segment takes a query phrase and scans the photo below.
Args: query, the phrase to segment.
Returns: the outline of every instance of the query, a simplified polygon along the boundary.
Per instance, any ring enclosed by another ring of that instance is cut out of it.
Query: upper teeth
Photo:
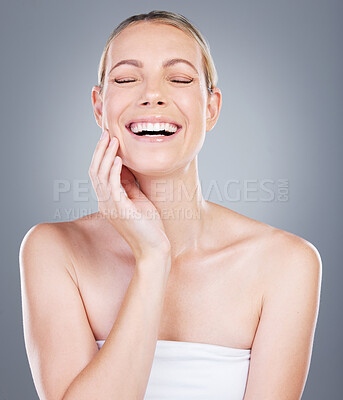
[[[176,125],[169,123],[132,123],[130,126],[131,131],[135,133],[141,132],[144,131],[160,131],[164,130],[170,132],[176,132],[178,128],[177,127]]]

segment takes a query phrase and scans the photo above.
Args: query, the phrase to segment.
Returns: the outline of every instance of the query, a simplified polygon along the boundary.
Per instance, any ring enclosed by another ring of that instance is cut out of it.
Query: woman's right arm
[[[21,247],[20,255],[24,332],[27,353],[36,389],[41,400],[102,400],[119,399],[124,400],[143,399],[151,370],[156,344],[170,262],[168,254],[149,254],[137,261],[135,270],[115,322],[102,348],[98,351],[77,286],[72,277],[72,271],[63,250],[63,235],[51,224],[41,224],[34,227],[26,236]]]
[[[99,210],[125,239],[130,246],[136,259],[136,267],[116,320],[102,348],[98,351],[78,286],[77,277],[68,255],[66,237],[56,224],[40,224],[31,229],[23,240],[20,251],[20,260],[25,344],[36,388],[41,400],[111,400],[142,400],[145,394],[155,350],[167,281],[171,267],[170,244],[156,209],[136,185],[134,177],[118,157],[118,163],[113,162],[119,146],[118,140],[109,145],[108,132],[97,145],[90,169],[90,175],[99,200]]]
[[[135,272],[129,286],[116,321],[106,341],[99,352],[87,366],[73,381],[64,395],[62,400],[70,400],[119,399],[124,400],[143,399],[149,378],[155,350],[163,304],[165,288],[168,276],[165,268],[169,259],[159,257],[151,257],[138,261]]]
[[[105,343],[99,352],[83,371],[74,379],[63,397],[64,400],[89,399],[120,399],[124,400],[143,399],[149,378],[155,350],[164,298],[165,287],[167,280],[167,273],[163,272],[167,259],[160,259],[151,257],[138,262],[137,268],[129,286],[116,321]]]

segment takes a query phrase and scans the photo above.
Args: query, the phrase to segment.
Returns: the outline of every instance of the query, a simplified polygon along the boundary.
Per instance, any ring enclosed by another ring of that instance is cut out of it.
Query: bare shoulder
[[[72,221],[52,223],[48,222],[40,223],[33,226],[29,229],[23,238],[21,243],[19,252],[20,268],[26,268],[25,265],[34,265],[30,262],[25,261],[39,258],[47,260],[56,261],[56,265],[62,265],[66,268],[77,285],[77,276],[74,267],[74,258],[75,250],[83,244],[87,235],[87,228],[91,223],[93,217],[83,218]],[[49,263],[51,266],[53,263]]]
[[[75,235],[84,233],[85,234],[88,229],[96,224],[96,222],[100,220],[99,213],[94,213],[71,221],[61,222],[46,222],[37,224],[30,228],[25,235],[22,241],[22,246],[28,242],[45,241],[54,240],[52,241],[58,240],[58,243],[60,243],[60,239],[66,243],[71,240],[72,240]]]
[[[41,223],[34,226],[25,234],[20,247],[20,268],[31,268],[24,265],[39,265],[30,261],[34,258],[46,261],[51,269],[54,264],[58,269],[61,266],[66,269],[77,287],[80,288],[80,284],[86,270],[89,265],[99,268],[106,262],[106,257],[114,258],[119,251],[127,252],[128,245],[124,243],[120,236],[112,226],[97,212],[71,221],[54,223]]]
[[[263,284],[261,288],[262,298],[262,308],[267,302],[277,304],[276,298],[280,298],[283,296],[293,296],[293,300],[299,303],[311,300],[314,309],[318,310],[318,306],[320,294],[322,277],[322,262],[320,254],[318,250],[313,243],[299,236],[292,233],[252,219],[240,215],[240,219],[242,223],[243,237],[246,237],[253,244],[250,248],[255,256],[257,272],[262,276],[261,281]]]
[[[250,263],[251,267],[256,269],[258,273],[264,275],[262,280],[265,284],[265,290],[268,286],[273,286],[276,279],[282,279],[297,280],[301,276],[305,279],[309,279],[314,284],[321,281],[322,266],[322,262],[320,254],[317,248],[309,241],[301,237],[289,232],[246,216],[221,206],[215,204],[215,209],[218,216],[219,226],[220,237],[224,238],[229,247],[236,247],[241,250],[245,258],[248,253],[252,257],[253,263]]]
[[[270,258],[268,263],[266,263],[271,278],[278,276],[283,279],[296,280],[300,281],[301,277],[305,282],[308,278],[312,284],[317,284],[321,281],[322,267],[322,262],[320,254],[317,248],[309,241],[301,237],[281,229],[273,228],[270,233],[268,243],[265,244]]]
[[[30,228],[23,238],[20,247],[20,256],[33,256],[44,253],[53,255],[57,250],[61,258],[67,255],[66,247],[67,241],[65,236],[63,233],[65,230],[64,223],[40,223]]]
[[[305,267],[317,269],[321,267],[321,258],[318,249],[312,243],[305,239],[292,233],[254,219],[224,207],[216,205],[216,207],[220,207],[218,213],[222,222],[223,226],[221,230],[225,229],[226,232],[233,232],[233,236],[236,240],[254,243],[255,250],[257,250],[270,259],[275,267],[289,264],[289,261],[300,261]]]

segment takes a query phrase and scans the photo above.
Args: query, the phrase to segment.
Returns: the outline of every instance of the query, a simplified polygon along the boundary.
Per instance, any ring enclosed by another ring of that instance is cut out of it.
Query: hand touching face
[[[126,167],[122,165],[122,160],[117,154],[119,143],[118,139],[114,136],[110,139],[108,131],[105,130],[96,147],[89,170],[89,174],[94,188],[98,198],[99,212],[112,224],[128,243],[132,249],[136,259],[146,255],[157,254],[166,255],[170,248],[170,244],[164,230],[163,224],[155,207],[137,186],[133,175]]]
[[[206,88],[202,60],[202,53],[198,43],[178,28],[164,24],[143,22],[125,29],[111,43],[107,56],[107,65],[103,91],[100,93],[99,87],[94,87],[92,96],[95,115],[99,126],[109,130],[111,136],[115,131],[120,143],[119,154],[122,158],[124,164],[134,171],[153,175],[171,171],[188,163],[199,153],[205,138],[205,133],[213,127],[218,117],[221,97],[219,89],[210,97]],[[177,136],[168,142],[158,143],[140,142],[136,140],[126,127],[129,122],[146,116],[164,116],[177,122],[182,128]]]

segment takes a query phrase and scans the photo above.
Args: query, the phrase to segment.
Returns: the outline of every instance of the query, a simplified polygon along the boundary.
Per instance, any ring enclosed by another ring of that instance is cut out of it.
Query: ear
[[[212,93],[213,94],[208,94],[207,106],[206,115],[206,132],[210,131],[215,125],[218,119],[221,107],[222,101],[222,96],[221,92],[219,88],[213,88]]]
[[[102,113],[103,103],[101,89],[99,86],[94,86],[92,89],[91,99],[92,97],[93,110],[97,125],[101,128],[102,128],[102,118],[103,114]]]

